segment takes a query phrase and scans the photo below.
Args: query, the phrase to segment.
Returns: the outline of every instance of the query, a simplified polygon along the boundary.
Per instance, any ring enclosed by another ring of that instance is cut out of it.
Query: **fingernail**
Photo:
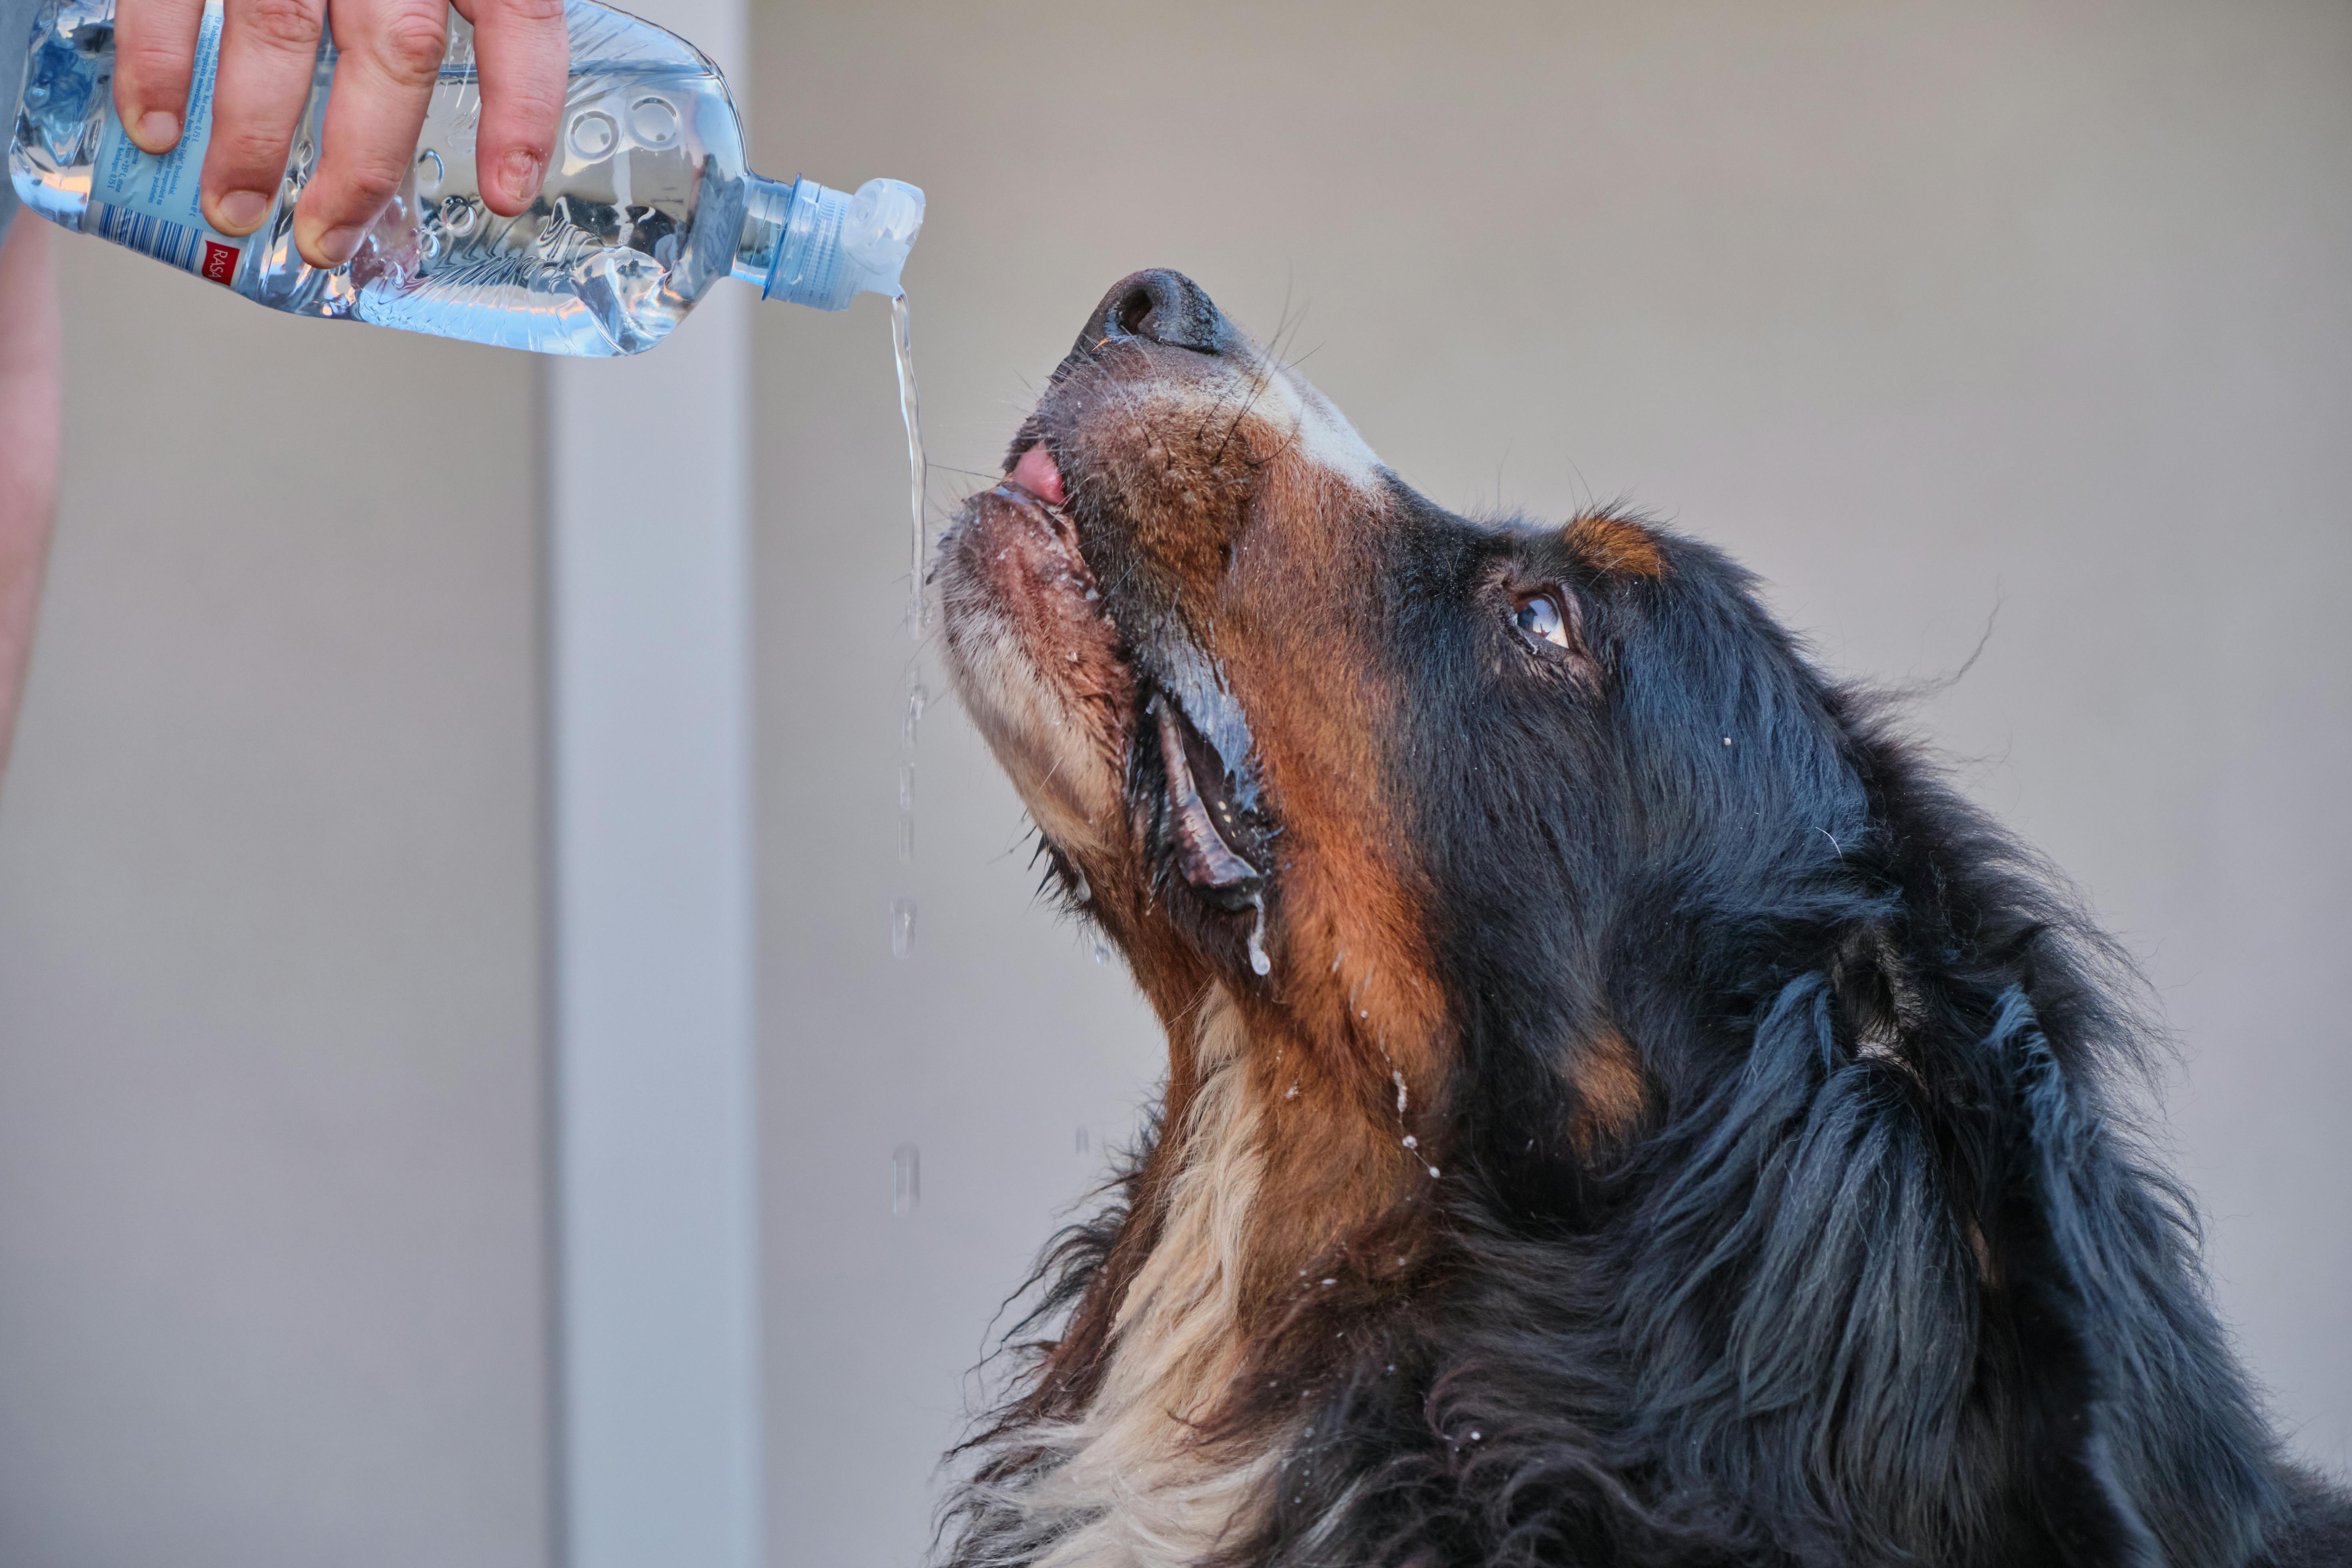
[[[538,194],[543,176],[543,162],[537,154],[525,150],[518,150],[509,154],[504,163],[504,174],[507,190],[512,200],[519,204],[528,203]]]
[[[365,232],[365,226],[351,225],[326,230],[315,242],[315,250],[329,258],[331,265],[339,265],[350,259],[359,247]]]
[[[144,151],[157,154],[169,151],[180,137],[181,122],[177,115],[163,110],[152,110],[140,115],[137,123],[137,134],[134,139]]]
[[[220,196],[214,205],[215,224],[224,232],[233,236],[242,236],[257,228],[267,216],[270,204],[268,197],[257,192],[234,190]]]

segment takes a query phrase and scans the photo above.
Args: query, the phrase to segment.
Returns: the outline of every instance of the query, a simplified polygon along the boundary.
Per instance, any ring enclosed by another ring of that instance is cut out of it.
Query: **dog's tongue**
[[[1007,477],[1010,482],[1050,505],[1058,506],[1065,502],[1066,495],[1062,478],[1053,458],[1042,443],[1033,445],[1023,452]]]

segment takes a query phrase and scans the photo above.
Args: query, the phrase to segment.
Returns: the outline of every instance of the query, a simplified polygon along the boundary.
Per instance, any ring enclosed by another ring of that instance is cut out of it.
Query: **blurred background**
[[[929,219],[908,272],[939,513],[983,474],[1100,292],[1131,268],[1173,265],[1295,353],[1397,471],[1448,506],[1549,517],[1624,497],[1745,558],[1832,668],[1898,681],[1976,667],[1918,713],[1972,792],[2067,867],[2145,963],[2184,1043],[2159,1130],[2204,1205],[2220,1302],[2299,1453],[2341,1473],[2352,1447],[2352,1065],[2339,992],[2352,935],[2352,11],[2337,0],[2015,4],[1319,5],[823,4],[755,4],[744,102],[759,169],[847,184],[885,173],[927,187]],[[68,327],[67,492],[17,759],[0,798],[0,1560],[15,1567],[549,1563],[561,1559],[551,1321],[541,367],[519,355],[278,318],[95,241],[59,239]],[[1085,934],[1037,906],[1019,806],[949,700],[922,727],[915,860],[898,864],[897,774],[907,682],[945,683],[903,634],[906,468],[881,301],[835,317],[769,308],[751,326],[761,1212],[767,1560],[782,1568],[914,1563],[994,1311],[1147,1099],[1160,1055],[1143,1009]],[[894,1217],[894,1150],[919,1149],[920,1204]],[[913,955],[892,957],[889,903],[919,902]]]

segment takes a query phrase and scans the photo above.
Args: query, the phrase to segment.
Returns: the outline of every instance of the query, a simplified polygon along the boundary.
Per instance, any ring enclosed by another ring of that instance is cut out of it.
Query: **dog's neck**
[[[1171,1029],[1171,1062],[1164,1138],[1153,1163],[1165,1168],[1164,1223],[1154,1256],[1168,1245],[1193,1185],[1238,1176],[1236,1162],[1249,1162],[1251,1188],[1245,1210],[1233,1210],[1237,1327],[1244,1334],[1266,1331],[1287,1310],[1299,1279],[1333,1262],[1337,1251],[1420,1196],[1441,1172],[1426,1144],[1432,1123],[1424,1074],[1398,1065],[1426,1060],[1426,1053],[1366,1049],[1353,1037],[1310,1037],[1282,1011],[1238,1001],[1222,986],[1211,987],[1191,1027]]]
[[[1435,1176],[1399,1128],[1411,1113],[1390,1083],[1367,1095],[1343,1068],[1213,985],[1171,1030],[1171,1072],[1162,1134],[1146,1168],[1127,1230],[1079,1315],[1099,1314],[1100,1329],[1065,1342],[1097,1359],[1076,1379],[1091,1386],[1043,1436],[1060,1459],[1026,1489],[1018,1505],[1037,1539],[1056,1542],[1038,1568],[1191,1563],[1233,1534],[1287,1443],[1271,1436],[1251,1384],[1278,1338],[1339,1267],[1349,1244],[1419,1204]]]

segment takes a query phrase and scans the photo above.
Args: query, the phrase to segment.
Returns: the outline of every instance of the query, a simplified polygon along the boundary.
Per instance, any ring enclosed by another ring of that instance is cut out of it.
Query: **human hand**
[[[318,164],[298,201],[292,236],[305,261],[324,268],[347,261],[396,193],[411,162],[446,47],[449,5],[474,26],[482,107],[476,154],[482,201],[496,214],[511,217],[528,207],[542,184],[563,101],[570,52],[562,0],[226,0],[212,127],[200,187],[205,218],[221,234],[240,237],[257,230],[270,213],[310,87],[322,26],[331,26],[339,56],[323,125]],[[143,151],[161,155],[177,143],[183,130],[203,0],[117,0],[114,101],[126,132]]]

